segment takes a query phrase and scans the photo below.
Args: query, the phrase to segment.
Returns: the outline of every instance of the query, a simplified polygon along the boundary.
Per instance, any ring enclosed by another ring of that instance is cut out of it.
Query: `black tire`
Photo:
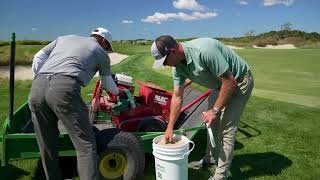
[[[105,129],[96,133],[97,144],[100,160],[98,166],[101,179],[116,179],[131,180],[135,180],[142,176],[144,171],[145,163],[145,157],[143,152],[142,147],[139,141],[132,133],[120,131],[119,129]],[[113,173],[117,171],[119,173]]]
[[[161,120],[153,119],[149,118],[151,119],[146,119],[140,122],[137,129],[138,129],[139,132],[164,132],[166,129],[166,124],[162,121]]]

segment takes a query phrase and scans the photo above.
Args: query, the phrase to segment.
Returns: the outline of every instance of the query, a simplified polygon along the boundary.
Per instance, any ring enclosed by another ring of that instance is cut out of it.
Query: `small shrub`
[[[303,44],[306,40],[306,38],[302,37],[289,37],[278,41],[278,44],[291,44],[296,45]]]
[[[10,43],[6,41],[0,41],[0,47],[10,45]]]
[[[263,39],[258,39],[253,42],[253,44],[259,47],[265,47],[267,45],[278,45],[278,43],[276,39],[274,38],[265,38]]]

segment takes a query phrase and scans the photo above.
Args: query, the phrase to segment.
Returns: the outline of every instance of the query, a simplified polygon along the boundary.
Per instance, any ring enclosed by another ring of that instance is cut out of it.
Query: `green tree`
[[[285,22],[287,23],[282,24],[280,28],[281,31],[289,31],[293,28],[292,27],[293,24],[289,22]]]
[[[246,37],[250,37],[255,36],[255,31],[253,30],[249,30],[249,31],[244,33],[245,38]]]

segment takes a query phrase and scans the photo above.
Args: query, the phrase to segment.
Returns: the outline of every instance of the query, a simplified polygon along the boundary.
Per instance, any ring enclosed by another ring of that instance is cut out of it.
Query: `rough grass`
[[[45,46],[46,45],[16,45],[16,55],[15,62],[16,60],[16,65],[31,65],[32,63],[33,57],[41,48]],[[131,44],[113,43],[113,48],[115,52],[117,52],[128,55],[132,55],[141,53],[145,53],[149,52],[149,46],[136,44],[136,45]],[[0,46],[0,66],[2,66],[9,65],[10,57],[10,45],[5,45],[7,46]],[[134,48],[131,47],[134,46]]]
[[[32,64],[33,56],[45,45],[17,45],[16,48],[16,56],[15,60],[17,65],[28,65]],[[10,55],[10,46],[2,46],[4,47],[0,47],[0,66],[9,65]]]
[[[308,42],[304,44],[301,44],[297,47],[304,49],[319,49],[320,47],[320,42]]]
[[[278,101],[282,96],[276,96],[271,99],[259,97],[257,93],[249,101],[242,118],[237,136],[235,155],[228,179],[320,179],[319,165],[320,167],[319,140],[320,134],[318,121],[320,114],[320,109]],[[240,55],[248,61],[252,68],[255,79],[255,88],[277,92],[301,95],[309,95],[316,98],[320,97],[318,83],[313,82],[320,76],[316,70],[318,65],[317,61],[320,56],[318,51],[306,50],[294,50],[290,51],[274,50],[239,50]],[[145,80],[151,79],[162,87],[168,89],[172,89],[172,81],[169,68],[158,71],[151,70],[152,59],[148,53],[143,53],[147,48],[136,49],[129,46],[120,50],[128,53],[141,52],[131,56],[124,61],[112,67],[114,72],[127,72],[136,79]],[[43,178],[38,160],[14,160],[6,167],[0,169],[0,179],[39,179]],[[2,124],[8,108],[8,81],[1,79],[0,84],[0,93],[2,101],[0,101],[0,121]],[[16,108],[26,100],[30,87],[30,81],[16,81]],[[205,132],[201,131],[195,138],[196,147],[189,157],[190,160],[195,160],[201,157],[204,152],[206,141]],[[208,178],[213,167],[208,169],[196,170],[189,169],[189,179],[196,180]],[[148,154],[145,173],[143,179],[148,180],[155,179],[153,157]],[[85,99],[90,99],[85,95],[91,92],[95,81],[91,81],[90,85],[82,90],[82,94]]]

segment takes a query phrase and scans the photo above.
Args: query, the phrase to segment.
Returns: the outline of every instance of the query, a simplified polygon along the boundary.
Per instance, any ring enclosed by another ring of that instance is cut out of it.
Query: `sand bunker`
[[[296,49],[296,47],[292,44],[284,44],[280,45],[267,45],[264,47],[260,47],[253,45],[254,48],[267,49]]]
[[[232,49],[245,49],[243,47],[239,47],[230,45],[225,45],[228,47]]]

